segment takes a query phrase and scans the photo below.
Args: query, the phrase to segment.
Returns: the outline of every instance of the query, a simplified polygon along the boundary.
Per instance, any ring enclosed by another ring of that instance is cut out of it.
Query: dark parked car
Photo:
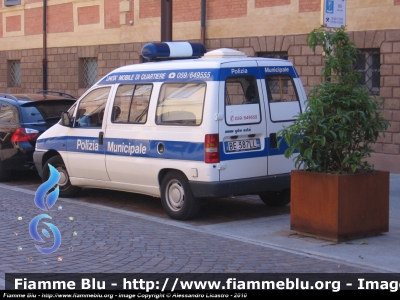
[[[59,92],[49,91],[41,91],[35,94],[4,94],[0,93],[0,182],[9,179],[12,170],[34,169],[33,154],[35,147],[36,141],[39,135],[59,121],[61,116],[61,112],[66,111],[75,103],[76,99],[71,95]]]

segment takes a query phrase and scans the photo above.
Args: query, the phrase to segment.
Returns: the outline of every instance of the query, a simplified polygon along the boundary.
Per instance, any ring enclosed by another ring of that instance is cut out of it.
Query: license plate
[[[231,141],[225,142],[225,151],[228,152],[235,152],[253,150],[261,149],[260,140],[258,139],[251,139],[249,140],[245,140]]]

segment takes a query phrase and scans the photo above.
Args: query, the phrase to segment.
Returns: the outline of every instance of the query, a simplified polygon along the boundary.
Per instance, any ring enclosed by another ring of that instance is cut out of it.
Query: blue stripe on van
[[[179,141],[170,141],[154,140],[150,142],[151,153],[150,157],[156,158],[160,158],[181,160],[204,161],[204,143],[185,142]],[[162,143],[164,147],[164,151],[162,154],[158,153],[157,148],[160,143]]]
[[[54,137],[43,139],[38,139],[36,142],[36,148],[38,149],[45,150],[49,150],[53,149],[59,151],[66,151],[66,137],[64,136],[56,136],[58,137]]]
[[[124,72],[112,73],[104,77],[99,83],[100,85],[105,84],[114,84],[118,83],[122,84],[161,82],[170,82],[213,81],[219,80],[219,69],[189,69],[183,70],[166,70],[160,71],[156,70],[152,71],[140,71]]]
[[[266,67],[236,67],[216,69],[192,69],[153,71],[139,71],[111,73],[102,79],[99,83],[99,85],[120,83],[119,84],[145,83],[158,82],[175,82],[208,81],[219,81],[220,79],[219,75],[221,71],[221,78],[224,78],[232,76],[241,76],[252,75],[259,79],[263,79],[266,75],[289,74],[294,78],[298,78],[297,72],[295,70],[293,66],[284,66]]]
[[[243,76],[250,75],[254,76],[258,79],[264,79],[266,75],[273,75],[290,74],[290,76],[294,78],[298,78],[296,70],[291,66],[279,66],[269,67],[262,66],[258,67],[237,67],[225,68],[221,68],[221,78],[224,78],[234,76]]]
[[[289,74],[294,78],[298,78],[298,75],[294,67],[290,66],[277,66],[271,67],[263,66],[258,68],[260,68],[261,75],[263,79],[266,75],[276,75]]]
[[[224,78],[234,76],[246,76],[251,75],[257,78],[258,79],[260,79],[260,75],[259,68],[257,67],[231,67],[229,68],[221,68],[221,78]]]
[[[198,143],[177,141],[147,140],[138,140],[115,138],[107,138],[103,141],[106,147],[106,155],[135,156],[153,158],[159,158],[180,160],[203,161],[204,159],[204,143]],[[162,144],[162,151],[158,152],[159,144]]]
[[[186,142],[181,141],[145,140],[114,138],[104,138],[104,145],[98,145],[98,139],[91,137],[56,137],[37,140],[37,149],[42,151],[53,149],[59,151],[80,152],[84,153],[101,154],[124,156],[133,156],[153,158],[173,159],[177,160],[204,161],[204,143]],[[288,146],[283,142],[280,149],[270,149],[269,137],[265,141],[266,148],[259,151],[248,151],[232,153],[224,153],[223,142],[220,142],[220,157],[221,161],[269,156],[282,155]],[[164,152],[160,154],[157,150],[159,143],[164,144]],[[67,147],[64,146],[67,140]]]

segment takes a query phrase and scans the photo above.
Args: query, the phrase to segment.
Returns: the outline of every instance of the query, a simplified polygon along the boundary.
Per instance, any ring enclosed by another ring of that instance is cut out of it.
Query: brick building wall
[[[4,14],[0,13],[0,38],[3,37],[3,15]]]
[[[54,5],[47,7],[48,11],[47,22],[48,33],[55,33],[72,32],[74,31],[73,16],[73,3],[66,3],[64,4]]]
[[[300,0],[299,3],[299,11],[300,13],[307,12],[311,12],[320,11],[321,9],[321,1],[319,0]]]
[[[159,0],[148,0],[146,1],[140,1],[140,5],[139,16],[141,19],[148,18],[160,17],[161,13],[161,9],[160,2]]]
[[[247,0],[207,0],[207,20],[242,17],[247,15]],[[200,1],[173,0],[173,22],[182,22],[200,20]],[[161,9],[159,0],[147,0],[145,1],[140,1],[140,18],[153,18],[161,16]],[[274,0],[275,2],[280,0]]]
[[[7,63],[6,54],[3,50],[1,53],[0,51],[0,88],[2,92],[8,91],[7,90]]]
[[[43,33],[43,9],[41,8],[33,8],[29,9],[25,9],[25,35],[34,35]]]
[[[119,1],[111,0],[105,0],[104,5],[105,5],[104,9],[105,27],[106,29],[113,28],[117,28],[120,26],[119,21]]]
[[[381,46],[381,62],[384,67],[382,70],[381,77],[381,96],[385,98],[385,117],[390,120],[391,125],[387,132],[386,137],[381,137],[378,144],[376,146],[376,151],[379,153],[396,154],[400,154],[400,30],[390,31],[385,33],[385,38]]]
[[[24,82],[20,89],[20,91],[15,92],[20,92],[28,90],[35,91],[42,90],[43,85],[42,75],[43,66],[42,65],[43,53],[42,49],[33,49],[29,50],[21,50],[20,58],[22,75],[22,79]],[[7,54],[11,59],[12,52],[8,52]]]
[[[246,16],[247,12],[247,0],[207,0],[207,19],[210,20],[214,19],[233,18]],[[173,22],[182,22],[200,20],[200,1],[173,0]],[[140,18],[149,18],[160,17],[161,13],[161,8],[159,4],[159,0],[148,0],[146,1],[140,1]]]
[[[173,3],[173,22],[181,22],[196,21],[200,20],[201,2],[202,1],[194,1],[178,0],[174,0]]]
[[[6,17],[6,32],[19,31],[21,30],[21,16],[19,15],[15,16]]]
[[[216,0],[207,0],[207,20],[219,19],[234,18],[243,17],[247,15],[247,0],[230,0],[228,3],[226,0],[222,1]]]
[[[129,3],[130,9],[126,14],[126,18],[128,21],[128,23],[131,19],[134,23],[134,12],[135,14],[134,5],[134,1],[136,0],[129,0]],[[112,0],[107,0],[110,1],[114,1]]]
[[[99,5],[93,5],[95,6],[90,6],[78,7],[78,25],[82,25],[95,24],[100,23],[100,9]]]
[[[100,78],[116,68],[122,66],[130,64],[135,64],[140,62],[140,54],[143,43],[136,43],[134,44],[108,45],[81,47],[48,48],[48,89],[53,90],[62,91],[77,96],[81,95],[87,90],[79,88],[79,58],[94,57],[98,58],[98,76]],[[31,49],[29,50],[22,50],[21,56],[22,82],[21,88],[17,89],[12,89],[8,88],[7,91],[11,93],[11,89],[15,92],[35,92],[42,89],[42,63],[43,53],[41,49]],[[0,79],[6,79],[6,72],[0,63]],[[2,58],[1,54],[5,52],[0,52],[0,59]]]
[[[290,0],[256,0],[255,2],[255,6],[256,8],[269,7],[275,6],[290,5]]]

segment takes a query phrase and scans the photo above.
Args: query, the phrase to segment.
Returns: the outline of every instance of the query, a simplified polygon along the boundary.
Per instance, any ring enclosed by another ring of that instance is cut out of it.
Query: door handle
[[[99,132],[99,145],[103,145],[104,136],[104,132]]]
[[[276,133],[272,133],[269,135],[270,139],[270,148],[272,149],[277,148],[277,140]]]

